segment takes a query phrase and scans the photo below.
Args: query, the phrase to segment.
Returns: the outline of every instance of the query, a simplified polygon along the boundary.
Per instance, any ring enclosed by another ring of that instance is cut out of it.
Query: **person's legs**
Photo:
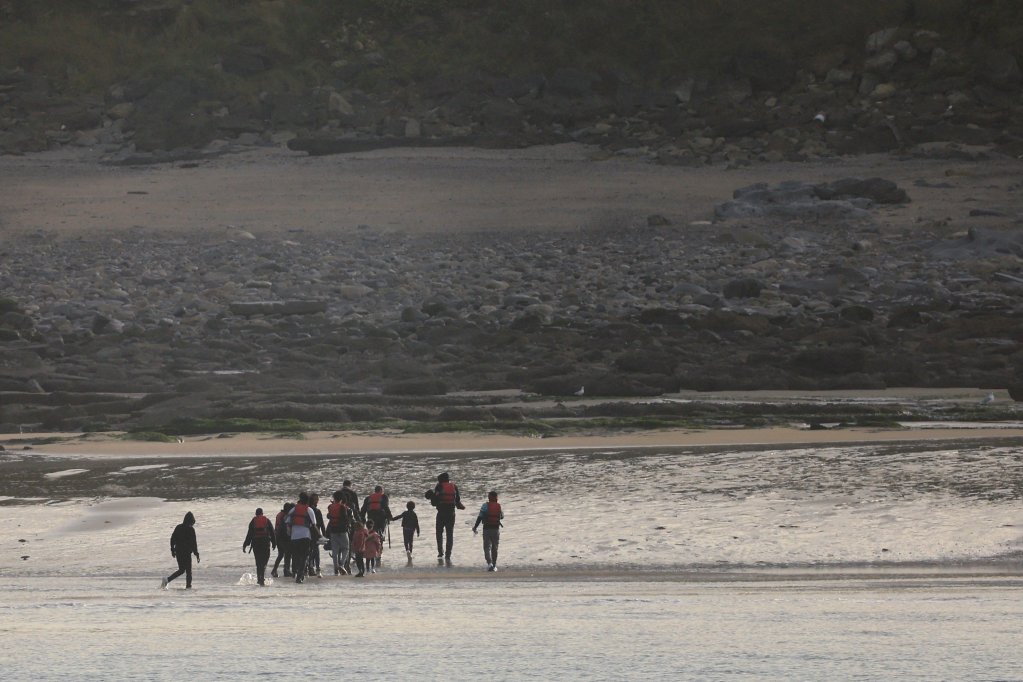
[[[270,557],[271,549],[268,542],[264,541],[253,544],[252,551],[255,559],[257,578],[258,585],[264,585],[265,581],[265,570]]]
[[[176,557],[179,569],[165,579],[168,583],[180,576],[187,573],[186,581],[186,585],[190,586],[191,582],[191,554],[187,554],[182,557],[180,555]]]
[[[483,532],[484,552],[487,564],[496,567],[498,556],[498,550],[500,539],[500,528],[489,529],[484,528]]]
[[[348,542],[345,546],[345,571],[350,577],[352,574],[352,531],[348,531]]]
[[[348,538],[347,533],[342,532],[331,534],[331,554],[335,575],[342,573],[343,569],[343,564],[348,551]]]
[[[362,553],[357,551],[355,554],[355,559],[358,570],[357,576],[360,577],[364,576],[365,572],[365,568],[364,561]]]
[[[308,575],[321,575],[320,570],[320,553],[319,548],[320,546],[318,541],[311,541],[308,558]]]
[[[380,567],[382,558],[383,549],[386,543],[385,530],[385,526],[381,526],[379,531],[377,532],[381,540],[381,547],[380,552],[376,558],[375,556],[374,563],[374,567]]]
[[[445,518],[443,512],[438,511],[436,518],[436,538],[438,554],[438,558],[443,558],[443,536],[445,525]]]
[[[493,562],[491,557],[492,543],[492,538],[487,528],[483,528],[483,550],[485,561],[489,567],[493,565]]]
[[[415,529],[410,527],[408,528],[403,528],[403,537],[405,550],[410,554],[412,553],[413,549],[414,535]]]
[[[271,574],[274,577],[278,577],[278,569],[283,560],[285,564],[285,577],[287,577],[289,573],[289,568],[288,559],[289,555],[288,548],[289,542],[279,540],[277,546],[277,555]]]
[[[192,585],[192,569],[191,554],[185,555],[185,565],[186,589],[190,589]],[[181,567],[181,559],[179,556],[179,570]]]
[[[343,555],[342,562],[342,567],[345,573],[350,575],[351,573],[350,567],[352,558],[351,543],[351,534],[343,534],[342,544]]]
[[[446,520],[445,525],[447,536],[445,555],[445,558],[450,559],[451,557],[453,546],[453,533],[455,522],[455,517],[454,513],[451,513],[450,517]]]
[[[309,548],[311,540],[307,538],[304,539],[292,540],[292,553],[296,582],[303,582],[305,578],[305,571]]]

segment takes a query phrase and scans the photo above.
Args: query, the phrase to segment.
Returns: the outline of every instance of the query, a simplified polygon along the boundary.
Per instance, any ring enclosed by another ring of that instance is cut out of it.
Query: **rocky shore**
[[[921,189],[877,178],[846,178],[828,182],[787,182],[735,188],[733,199],[704,209],[716,219],[679,225],[662,215],[581,230],[424,233],[362,226],[348,231],[280,231],[256,234],[239,228],[172,234],[142,228],[75,236],[44,230],[7,236],[0,248],[0,420],[3,429],[161,428],[180,418],[296,419],[323,423],[373,422],[385,419],[500,422],[530,416],[493,398],[469,398],[459,393],[511,389],[547,396],[651,396],[680,390],[878,388],[894,386],[958,386],[1003,388],[1016,384],[1022,361],[1023,228],[1016,217],[979,214],[969,222],[908,225],[894,217]],[[547,416],[594,416],[565,402]],[[1006,187],[1006,207],[1019,206],[1012,187]]]

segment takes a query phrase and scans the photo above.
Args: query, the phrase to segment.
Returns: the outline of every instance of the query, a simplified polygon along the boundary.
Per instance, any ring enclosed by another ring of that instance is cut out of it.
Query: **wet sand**
[[[409,455],[507,453],[565,450],[723,446],[795,446],[895,442],[982,441],[988,439],[1023,439],[1023,429],[980,427],[974,428],[890,429],[878,428],[848,428],[821,430],[781,427],[746,429],[673,430],[541,438],[495,434],[404,434],[393,432],[309,432],[301,439],[285,438],[263,433],[237,433],[228,437],[202,436],[183,437],[179,443],[159,443],[125,440],[109,435],[75,434],[9,434],[0,436],[0,444],[13,453],[24,447],[19,440],[51,437],[70,438],[64,442],[29,446],[31,454],[63,457],[164,458],[343,455],[400,453]]]

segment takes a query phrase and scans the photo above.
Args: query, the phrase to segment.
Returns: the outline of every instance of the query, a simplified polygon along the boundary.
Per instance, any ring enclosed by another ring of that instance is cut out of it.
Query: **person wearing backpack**
[[[342,491],[338,490],[332,496],[332,503],[328,505],[326,530],[330,543],[334,571],[334,575],[350,574],[350,570],[346,568],[350,561],[351,547],[349,533],[354,521],[351,509],[344,503]]]
[[[373,492],[364,498],[362,511],[368,527],[371,520],[375,531],[381,538],[381,548],[384,536],[387,531],[387,525],[393,518],[389,505],[389,499],[382,486],[376,485]],[[377,554],[371,567],[379,567],[381,557]]]
[[[485,560],[488,566],[488,571],[493,572],[497,570],[498,547],[500,540],[500,530],[504,516],[496,491],[491,491],[488,495],[488,502],[483,504],[472,530],[475,536],[478,532],[478,528],[482,522],[483,528],[483,548]]]
[[[456,509],[464,510],[465,506],[461,503],[459,488],[451,481],[448,473],[444,472],[437,477],[437,486],[427,495],[437,510],[436,523],[436,536],[438,552],[438,560],[443,559],[450,563],[453,546],[453,533],[455,522]],[[447,535],[445,546],[444,537],[445,531]]]
[[[243,553],[250,545],[255,559],[258,586],[265,586],[265,569],[270,557],[271,548],[276,548],[275,530],[270,519],[263,514],[262,508],[256,508],[255,515],[248,525],[248,531],[242,547]]]

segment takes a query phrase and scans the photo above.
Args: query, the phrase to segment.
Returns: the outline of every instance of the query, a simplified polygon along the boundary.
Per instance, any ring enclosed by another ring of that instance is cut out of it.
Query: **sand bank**
[[[393,432],[309,432],[302,439],[286,438],[264,433],[241,433],[227,437],[209,436],[186,437],[175,443],[155,443],[125,440],[109,435],[61,434],[33,434],[33,438],[50,435],[70,437],[68,441],[31,446],[31,453],[64,457],[97,457],[138,458],[254,456],[299,456],[359,454],[445,454],[583,449],[632,448],[822,445],[881,442],[950,441],[1023,438],[1023,428],[939,428],[917,429],[852,428],[817,430],[782,427],[756,429],[673,430],[550,437],[546,438],[498,434],[404,434]],[[0,436],[0,444],[10,451],[19,451],[25,435]]]

